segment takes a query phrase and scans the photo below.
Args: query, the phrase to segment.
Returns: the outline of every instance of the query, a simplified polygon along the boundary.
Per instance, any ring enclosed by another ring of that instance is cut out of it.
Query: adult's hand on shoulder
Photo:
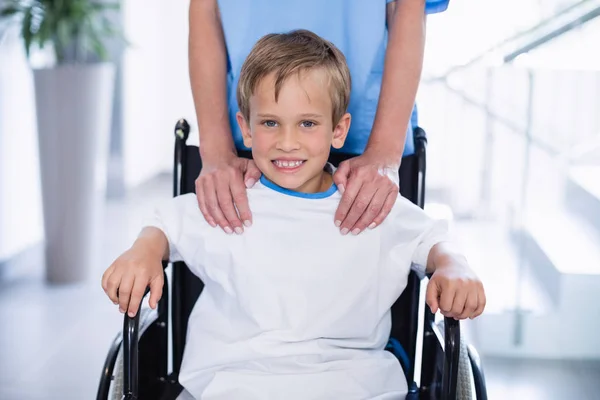
[[[251,187],[257,182],[261,175],[260,171],[252,160],[232,155],[231,157],[223,158],[218,163],[205,163],[199,176],[195,182],[196,192],[199,207],[206,221],[213,227],[219,226],[228,234],[235,232],[240,235],[245,227],[252,226],[252,216],[249,207],[246,189]]]
[[[398,177],[398,165],[386,165],[382,156],[375,151],[366,151],[361,155],[342,162],[332,178],[343,195],[335,215],[335,223],[341,230],[342,234],[352,233],[356,235],[368,228],[372,229],[381,224],[391,211],[398,195],[399,187],[397,183],[392,180],[389,175]]]

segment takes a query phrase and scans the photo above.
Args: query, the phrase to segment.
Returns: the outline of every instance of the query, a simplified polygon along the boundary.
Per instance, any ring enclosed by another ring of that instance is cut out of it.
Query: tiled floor
[[[57,287],[43,284],[42,255],[39,247],[1,267],[7,271],[0,278],[0,400],[82,400],[94,398],[107,349],[121,325],[122,319],[116,309],[105,297],[99,283],[102,272],[118,254],[126,248],[136,234],[142,217],[157,199],[170,197],[171,183],[169,177],[161,177],[129,194],[125,200],[108,202],[106,231],[102,239],[102,256],[92,268],[89,281],[82,284]],[[551,362],[489,358],[484,356],[484,364],[490,400],[541,400],[568,399],[587,400],[600,399],[600,362]]]

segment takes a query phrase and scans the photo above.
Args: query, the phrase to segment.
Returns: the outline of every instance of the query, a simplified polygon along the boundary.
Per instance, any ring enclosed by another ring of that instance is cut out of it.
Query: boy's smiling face
[[[329,157],[330,147],[339,148],[343,146],[350,124],[350,115],[346,113],[334,127],[332,120],[333,109],[327,73],[322,69],[311,69],[292,75],[283,84],[277,100],[275,102],[275,77],[273,73],[261,80],[250,98],[249,111],[249,122],[239,112],[236,116],[242,131],[245,146],[252,148],[253,159],[266,178],[283,188],[306,193],[314,193],[327,190],[331,184],[331,178],[322,171]]]

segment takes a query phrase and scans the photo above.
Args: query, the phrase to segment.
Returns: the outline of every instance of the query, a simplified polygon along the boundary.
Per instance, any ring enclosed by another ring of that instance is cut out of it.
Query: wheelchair
[[[142,308],[133,319],[125,313],[123,328],[110,347],[102,372],[96,400],[120,399],[175,400],[183,390],[178,380],[186,338],[188,319],[204,285],[181,261],[172,265],[170,281],[166,270],[162,297],[156,309]],[[449,318],[438,321],[420,296],[423,277],[411,270],[406,288],[391,310],[392,324],[390,338],[386,349],[396,356],[403,368],[408,386],[407,400],[465,400],[470,399],[487,400],[485,380],[479,355],[473,346],[467,346],[461,335],[459,321]],[[173,196],[195,192],[195,181],[200,172],[202,164],[198,147],[185,144],[191,128],[183,118],[176,123],[173,181]],[[425,201],[426,135],[424,130],[418,127],[414,131],[415,153],[403,158],[399,172],[401,195],[423,208]],[[351,155],[332,153],[329,161],[336,166]],[[251,157],[250,152],[241,152],[240,156]],[[422,351],[418,351],[419,338],[422,344]],[[416,376],[421,377],[419,386],[415,381]],[[420,357],[420,368],[415,364]],[[163,262],[164,269],[170,264]],[[169,326],[173,332],[169,336]],[[145,295],[142,304],[147,301]]]

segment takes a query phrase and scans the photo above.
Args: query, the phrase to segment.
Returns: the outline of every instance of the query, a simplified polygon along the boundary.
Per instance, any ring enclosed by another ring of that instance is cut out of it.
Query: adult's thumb
[[[247,164],[245,173],[244,174],[244,181],[247,188],[249,188],[253,187],[256,182],[260,179],[261,173],[261,172],[256,165],[252,160],[249,160]]]
[[[333,180],[336,185],[341,193],[343,194],[344,190],[345,190],[348,179],[350,172],[350,167],[348,162],[342,162],[337,169],[333,175]]]

